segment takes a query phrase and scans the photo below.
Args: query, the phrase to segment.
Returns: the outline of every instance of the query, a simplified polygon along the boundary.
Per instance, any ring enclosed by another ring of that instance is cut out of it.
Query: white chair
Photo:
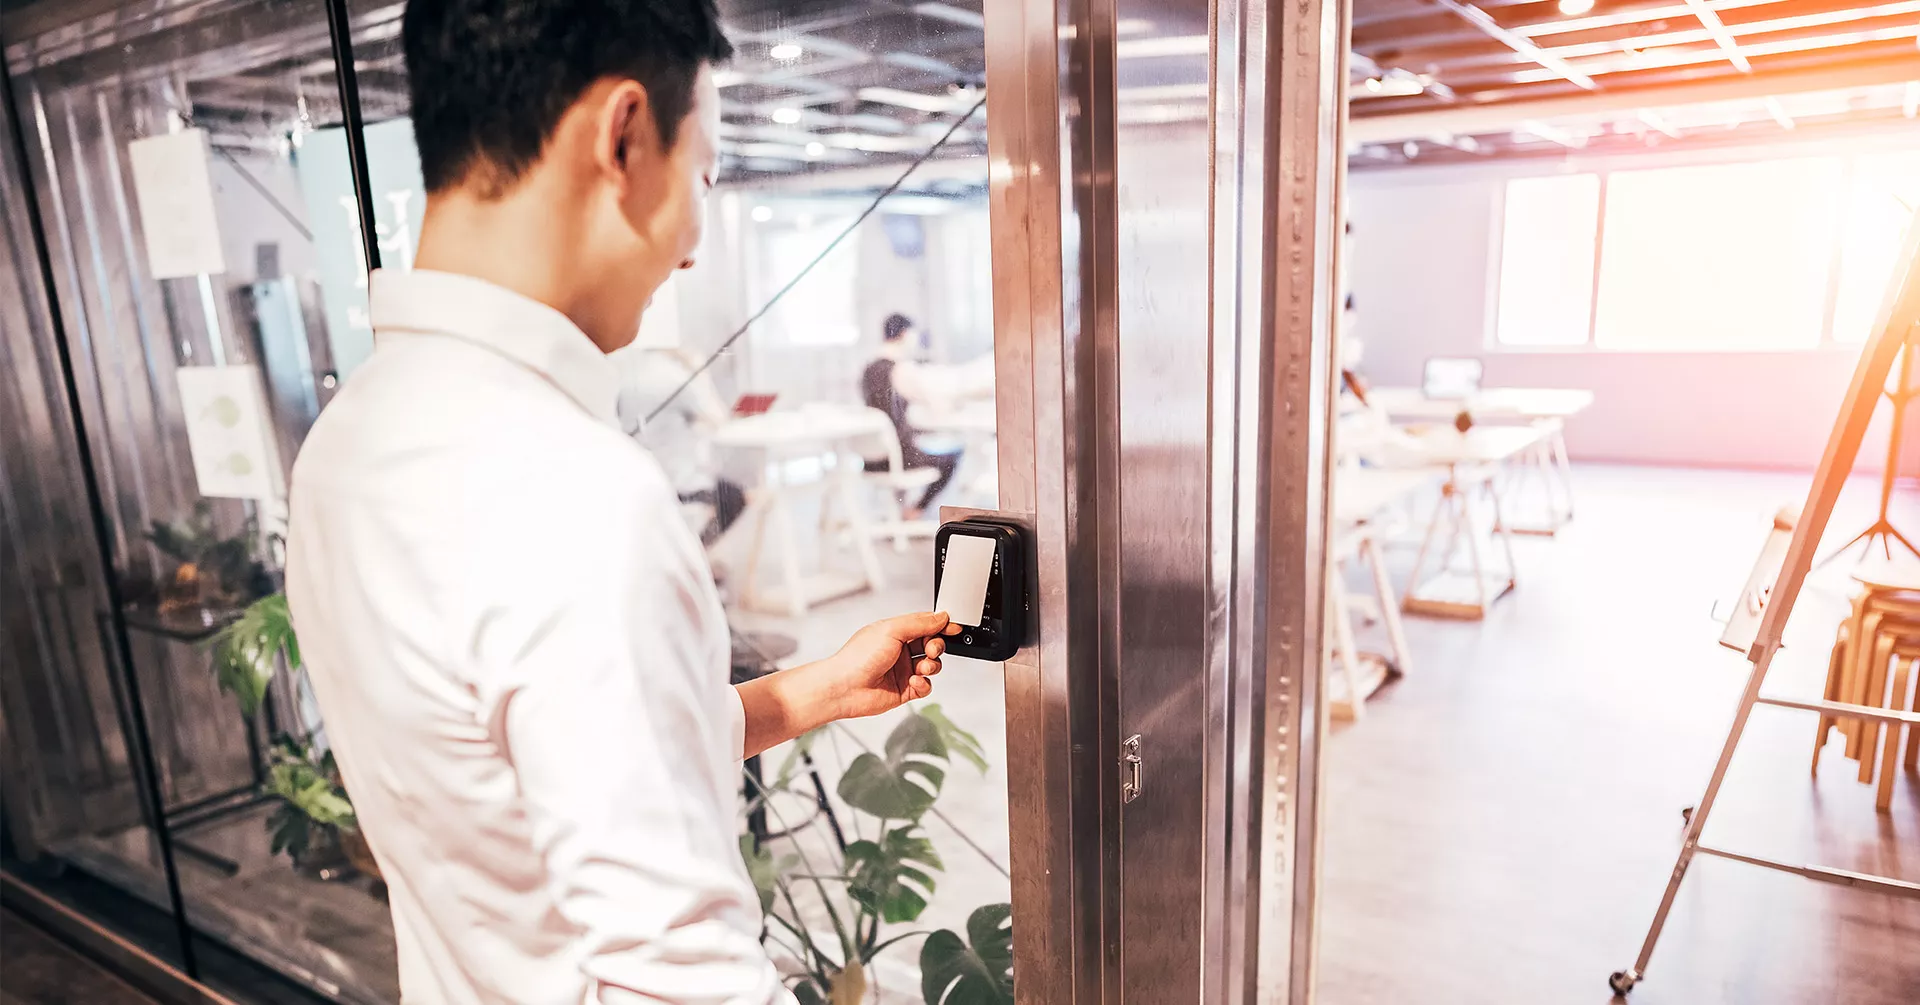
[[[865,459],[871,461],[886,460],[886,470],[864,472],[865,483],[881,488],[891,503],[890,518],[872,523],[870,531],[874,537],[892,537],[896,552],[905,552],[908,538],[931,538],[937,530],[937,520],[909,520],[905,519],[906,499],[909,493],[922,493],[939,478],[939,472],[932,468],[908,468],[905,463],[902,446],[890,417],[880,409],[868,409],[875,422],[871,442],[877,449]]]

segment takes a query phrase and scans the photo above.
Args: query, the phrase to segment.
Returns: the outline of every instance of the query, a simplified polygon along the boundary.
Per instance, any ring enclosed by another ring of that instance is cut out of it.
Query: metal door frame
[[[1208,323],[1193,345],[1207,359],[1206,510],[1203,526],[1187,526],[1205,553],[1205,643],[1190,656],[1205,678],[1202,867],[1187,883],[1199,921],[1197,983],[1177,996],[1203,1002],[1308,1002],[1312,996],[1320,746],[1324,732],[1320,633],[1333,368],[1331,359],[1349,12],[1346,0],[1214,0],[1209,15]],[[1038,641],[1005,665],[1012,844],[1016,998],[1025,1005],[1144,1000],[1152,976],[1128,970],[1125,940],[1120,746],[1134,724],[1118,699],[1127,661],[1120,650],[1121,485],[1129,472],[1119,417],[1128,400],[1118,381],[1117,61],[1118,17],[1138,0],[986,0],[988,108],[1001,507],[1031,519],[1038,548]]]

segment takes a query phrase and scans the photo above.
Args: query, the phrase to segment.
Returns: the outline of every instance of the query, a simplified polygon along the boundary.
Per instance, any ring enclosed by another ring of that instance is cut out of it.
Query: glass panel
[[[323,6],[303,0],[215,0],[133,5],[24,40],[19,87],[30,109],[36,170],[53,179],[42,191],[101,482],[112,505],[114,548],[132,643],[189,918],[205,940],[204,960],[234,962],[235,950],[340,1001],[395,1001],[393,940],[379,882],[358,871],[348,835],[289,815],[290,781],[303,772],[327,784],[312,738],[317,722],[305,693],[272,653],[252,669],[223,667],[216,649],[222,629],[277,588],[286,470],[323,401],[322,375],[334,366],[326,293],[339,279],[318,261],[315,217],[302,191],[328,169],[303,165],[298,154],[308,135],[338,121],[338,100]],[[67,862],[152,900],[152,890],[121,868],[143,841],[133,830],[119,835],[83,834],[54,850]],[[330,182],[347,191],[344,166]],[[239,981],[235,971],[202,975]]]
[[[168,897],[151,804],[139,779],[140,750],[132,741],[122,668],[113,653],[98,547],[74,446],[76,436],[36,252],[27,223],[26,184],[11,141],[10,108],[0,110],[0,325],[0,598],[0,768],[0,791],[4,796],[5,867],[9,873],[70,904],[90,897],[112,900],[116,930],[158,957],[180,964],[178,931]],[[86,418],[99,444],[99,382],[85,379],[80,385],[92,408]],[[74,354],[89,353],[91,330],[68,327]],[[74,283],[74,265],[56,247],[55,267]],[[46,185],[45,164],[35,164],[36,185]],[[20,109],[33,122],[34,102]]]
[[[1499,343],[1514,346],[1561,346],[1585,344],[1591,318],[1595,234],[1599,221],[1599,177],[1591,174],[1513,179],[1506,184],[1497,329]]]
[[[1906,230],[1914,222],[1916,209],[1920,209],[1920,153],[1910,152],[1860,156],[1856,161],[1843,212],[1841,260],[1832,335],[1838,343],[1862,343],[1870,333],[1888,289]]]
[[[1734,164],[1618,172],[1609,177],[1595,342],[1603,348],[1649,350],[1774,350],[1806,348],[1819,344],[1824,324],[1835,227],[1839,218],[1842,165],[1837,158],[1809,158]]]

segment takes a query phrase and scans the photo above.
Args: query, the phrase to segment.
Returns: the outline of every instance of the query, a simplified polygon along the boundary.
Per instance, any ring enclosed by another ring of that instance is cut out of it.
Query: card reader
[[[948,613],[954,623],[963,626],[958,634],[947,636],[946,652],[953,655],[998,662],[1011,658],[1026,642],[1031,612],[1026,555],[1028,550],[1026,529],[1014,523],[976,516],[941,525],[935,537],[935,609]]]

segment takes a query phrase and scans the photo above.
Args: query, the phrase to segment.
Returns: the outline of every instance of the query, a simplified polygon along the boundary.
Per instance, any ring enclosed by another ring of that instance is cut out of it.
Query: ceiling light
[[[790,61],[798,59],[803,55],[804,51],[799,44],[792,42],[783,42],[770,47],[768,54],[770,58],[780,61]]]
[[[1375,78],[1368,78],[1365,82],[1365,86],[1368,91],[1375,93],[1379,93],[1383,88],[1383,82],[1377,77]]]
[[[806,154],[811,157],[819,157],[824,155],[826,151],[825,145],[817,141],[806,143],[805,150]]]
[[[1417,142],[1409,140],[1404,143],[1402,147],[1402,152],[1405,157],[1409,159],[1417,158],[1420,152],[1419,146]]]
[[[1570,17],[1583,15],[1593,10],[1595,6],[1595,0],[1559,0],[1558,9],[1562,14]]]
[[[772,110],[771,117],[774,122],[787,125],[797,124],[801,121],[802,115],[800,109],[792,107],[782,107]]]
[[[774,215],[773,209],[769,206],[765,205],[756,205],[751,212],[752,219],[756,222],[763,223],[771,221]]]

